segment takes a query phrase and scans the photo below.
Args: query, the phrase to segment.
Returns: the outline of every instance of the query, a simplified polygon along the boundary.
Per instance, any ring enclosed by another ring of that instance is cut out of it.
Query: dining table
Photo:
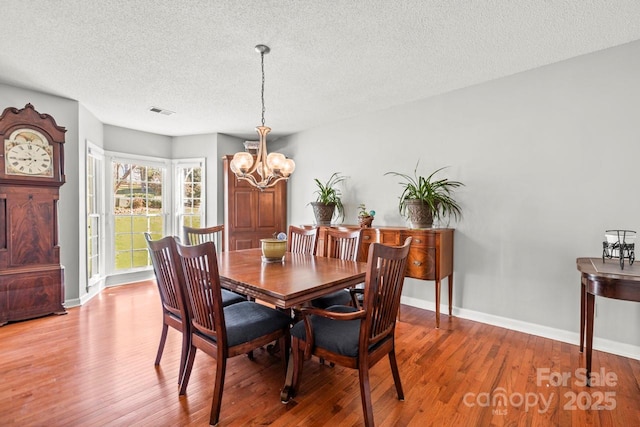
[[[263,262],[261,249],[251,249],[222,252],[218,253],[218,269],[222,287],[273,305],[279,309],[290,310],[304,305],[313,299],[341,289],[351,287],[364,282],[367,264],[363,262],[343,260],[333,258],[287,252],[280,262]],[[289,357],[284,385],[281,391],[281,400],[284,404],[289,401],[293,374],[293,357]]]
[[[290,309],[301,306],[315,298],[342,289],[354,286],[364,282],[367,263],[303,254],[286,252],[281,262],[267,262],[262,260],[262,252],[260,248],[222,252],[218,253],[218,269],[222,287],[271,304],[281,309]]]

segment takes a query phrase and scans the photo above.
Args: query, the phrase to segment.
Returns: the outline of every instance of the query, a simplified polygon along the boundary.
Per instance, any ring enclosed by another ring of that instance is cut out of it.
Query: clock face
[[[19,129],[11,134],[10,138],[4,141],[5,161],[5,173],[8,175],[17,175],[37,177],[53,177],[52,147],[45,136],[39,132],[31,129]]]

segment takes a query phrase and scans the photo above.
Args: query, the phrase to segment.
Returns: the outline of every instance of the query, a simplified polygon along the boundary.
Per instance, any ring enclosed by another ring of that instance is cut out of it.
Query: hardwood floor
[[[406,401],[397,401],[388,363],[384,360],[371,369],[371,385],[375,419],[378,426],[490,426],[588,426],[640,426],[640,361],[594,351],[593,370],[618,377],[616,381],[589,388],[583,385],[579,370],[586,362],[576,346],[462,319],[443,316],[440,330],[434,329],[434,313],[403,305],[396,335],[397,354]],[[198,352],[186,397],[179,398],[177,384],[180,349],[180,334],[170,329],[160,368],[153,365],[160,333],[161,313],[157,289],[152,281],[108,289],[82,307],[69,309],[66,316],[50,316],[0,327],[0,426],[205,426],[208,422],[215,367],[214,360]],[[358,426],[363,422],[356,371],[307,361],[299,395],[286,406],[278,400],[285,373],[280,358],[258,350],[254,362],[243,356],[230,359],[219,426],[271,425],[278,426]]]

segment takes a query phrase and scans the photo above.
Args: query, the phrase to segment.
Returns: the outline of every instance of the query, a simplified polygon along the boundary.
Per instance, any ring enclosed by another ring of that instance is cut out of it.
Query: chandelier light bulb
[[[232,162],[234,165],[236,170],[242,173],[247,173],[251,168],[253,164],[253,158],[251,154],[247,152],[239,152],[234,155]]]
[[[295,162],[291,159],[286,159],[283,166],[281,170],[281,172],[284,177],[288,177],[294,172],[295,168]]]

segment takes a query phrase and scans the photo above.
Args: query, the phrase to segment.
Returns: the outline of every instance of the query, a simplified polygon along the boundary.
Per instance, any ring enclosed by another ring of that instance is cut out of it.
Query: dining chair
[[[169,236],[153,241],[149,232],[144,233],[152,263],[161,301],[163,314],[163,326],[159,345],[154,365],[159,365],[161,360],[168,332],[169,325],[183,334],[178,383],[181,384],[190,344],[190,323],[186,320],[188,317],[186,301],[184,293],[184,276],[179,261],[176,245],[176,241],[173,237]],[[222,289],[222,300],[224,306],[246,301],[246,297],[228,290]]]
[[[150,234],[146,232],[144,234],[152,262],[161,301],[163,323],[160,341],[155,361],[156,366],[160,364],[168,332],[169,326],[182,333],[182,346],[178,382],[181,383],[190,343],[190,325],[187,319],[182,283],[184,283],[183,273],[178,262],[175,240],[171,237],[165,237],[158,240],[152,240]]]
[[[288,229],[287,251],[293,253],[297,253],[313,255],[315,254],[317,246],[318,227],[310,228],[303,228],[290,225]]]
[[[196,228],[187,226],[183,226],[183,234],[184,242],[188,245],[197,245],[206,242],[212,242],[216,243],[216,239],[219,233],[221,233],[224,229],[224,223],[219,225],[202,228]]]
[[[184,246],[177,243],[177,250],[185,279],[185,295],[191,327],[191,343],[185,368],[184,378],[180,388],[180,395],[185,394],[195,358],[197,348],[216,359],[216,373],[209,424],[214,426],[219,420],[227,362],[228,358],[241,355],[277,340],[280,346],[286,368],[290,349],[290,326],[291,318],[283,312],[252,301],[244,301],[225,307],[221,303],[221,287],[215,246],[211,241],[195,246]]]
[[[354,230],[350,229],[340,229],[328,228],[326,231],[323,249],[318,255],[321,256],[346,260],[356,261],[358,256],[361,234],[361,229]],[[317,298],[311,301],[311,306],[319,308],[327,308],[334,305],[346,305],[353,304],[353,298],[349,289],[344,289]]]
[[[388,355],[398,400],[405,400],[395,354],[395,326],[404,279],[411,237],[401,246],[389,246],[378,243],[374,243],[370,246],[366,270],[363,304],[361,310],[348,306],[337,306],[327,310],[310,307],[301,308],[302,320],[294,325],[291,330],[292,340],[293,376],[290,397],[296,396],[302,375],[304,361],[313,355],[339,365],[358,370],[361,400],[366,426],[374,426],[374,422],[369,381],[369,368]]]

